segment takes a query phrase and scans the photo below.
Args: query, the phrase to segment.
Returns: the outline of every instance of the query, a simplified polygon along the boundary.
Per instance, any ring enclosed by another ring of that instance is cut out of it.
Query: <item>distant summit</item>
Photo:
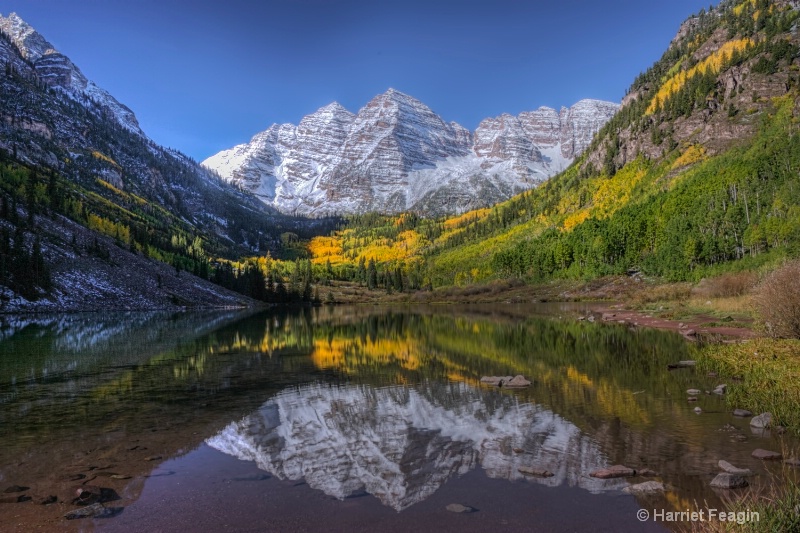
[[[135,115],[130,109],[119,102],[105,90],[86,78],[78,67],[66,56],[61,53],[39,33],[14,12],[7,17],[0,16],[0,30],[7,35],[19,50],[22,55],[34,68],[38,78],[51,87],[61,89],[78,101],[95,103],[110,113],[120,125],[137,134],[143,135]]]
[[[266,203],[288,214],[320,215],[378,211],[390,213],[411,210],[424,214],[452,213],[489,205],[535,186],[568,166],[589,144],[593,135],[617,112],[618,104],[596,100],[583,100],[571,107],[558,111],[545,107],[516,116],[506,115],[484,120],[473,133],[455,122],[447,123],[420,101],[391,87],[370,101],[355,115],[334,102],[303,118],[298,126],[275,124],[246,143],[221,152],[205,160],[203,164],[227,180],[253,191]]]

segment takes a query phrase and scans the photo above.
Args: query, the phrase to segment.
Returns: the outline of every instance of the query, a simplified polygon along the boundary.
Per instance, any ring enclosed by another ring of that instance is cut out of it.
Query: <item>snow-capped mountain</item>
[[[135,115],[130,109],[119,102],[109,93],[86,78],[79,68],[66,56],[61,53],[39,33],[15,13],[11,13],[7,18],[0,15],[0,28],[15,44],[25,59],[31,63],[39,79],[51,87],[59,88],[80,102],[94,102],[111,115],[121,125],[135,133],[143,135]]]
[[[354,115],[335,102],[302,119],[299,126],[289,124],[275,125],[253,137],[250,142],[221,152],[205,160],[203,165],[217,172],[221,177],[253,191],[266,203],[286,213],[313,215],[372,211],[393,212],[412,210],[428,214],[451,213],[491,204],[534,186],[567,167],[588,145],[592,137],[619,108],[617,104],[595,100],[583,100],[558,112],[547,107],[515,116],[507,114],[484,120],[473,133],[456,123],[447,123],[421,102],[394,89],[377,96]]]
[[[232,423],[206,442],[210,446],[240,459],[254,461],[258,467],[281,479],[304,480],[312,487],[341,500],[363,489],[396,510],[402,510],[430,496],[451,477],[461,475],[479,466],[492,478],[517,480],[525,477],[519,468],[551,471],[552,477],[528,479],[550,486],[570,485],[596,492],[627,486],[625,480],[600,480],[584,475],[595,468],[605,466],[607,462],[599,447],[576,426],[558,415],[533,404],[521,403],[513,396],[460,383],[426,382],[414,388],[390,387],[309,385],[282,392],[267,402],[256,412]]]

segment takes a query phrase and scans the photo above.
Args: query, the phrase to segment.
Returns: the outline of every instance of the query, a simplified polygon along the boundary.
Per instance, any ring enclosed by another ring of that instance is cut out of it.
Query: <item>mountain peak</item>
[[[474,134],[455,122],[446,122],[423,103],[393,88],[374,96],[355,116],[335,101],[303,118],[296,129],[288,128],[279,136],[276,126],[255,136],[250,143],[230,148],[206,159],[203,164],[228,180],[237,182],[256,193],[267,203],[286,213],[319,214],[364,212],[370,210],[393,212],[409,210],[430,214],[461,211],[505,199],[540,182],[568,165],[616,109],[616,104],[597,105],[595,117],[589,105],[579,113],[562,117],[554,110],[546,107],[547,113],[527,112],[517,117],[507,114],[483,121]]]
[[[393,88],[389,88],[387,91],[375,97],[375,99],[384,100],[389,100],[395,102],[408,102],[421,104],[421,102],[415,98],[407,94],[397,90]]]
[[[7,18],[0,15],[0,30],[7,34],[18,48],[24,57],[30,61],[35,61],[46,54],[57,52],[53,45],[49,42],[39,33],[16,13],[12,12]]]
[[[334,101],[318,109],[313,115],[325,114],[328,115],[354,115],[338,102]]]
[[[7,18],[0,15],[0,28],[11,40],[25,59],[32,63],[36,76],[50,87],[58,88],[80,103],[85,106],[90,102],[98,104],[113,115],[118,123],[129,130],[140,135],[144,135],[133,112],[115,99],[112,95],[89,80],[69,58],[58,50],[31,26],[15,13],[11,13]]]

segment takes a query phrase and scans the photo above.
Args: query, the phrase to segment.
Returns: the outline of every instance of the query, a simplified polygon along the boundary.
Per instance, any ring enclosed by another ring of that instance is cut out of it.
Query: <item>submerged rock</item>
[[[763,460],[778,460],[782,459],[782,453],[761,449],[760,448],[753,451],[751,455],[755,458]]]
[[[472,513],[478,510],[472,507],[460,504],[454,503],[446,506],[446,509],[451,512],[458,513]]]
[[[521,467],[517,469],[522,474],[535,477],[540,477],[547,478],[555,476],[553,473],[545,469],[538,469],[526,467]]]
[[[606,479],[624,477],[632,477],[636,475],[636,471],[634,469],[621,465],[615,465],[610,467],[593,471],[589,475],[596,478],[602,479]]]
[[[752,416],[752,412],[748,410],[742,409],[735,409],[732,414],[737,417],[748,417]]]
[[[649,481],[629,486],[623,489],[623,492],[636,495],[642,495],[659,493],[665,490],[663,483],[656,481]]]
[[[723,489],[731,489],[740,488],[748,486],[747,480],[743,477],[738,475],[725,472],[717,475],[711,482],[711,487]]]

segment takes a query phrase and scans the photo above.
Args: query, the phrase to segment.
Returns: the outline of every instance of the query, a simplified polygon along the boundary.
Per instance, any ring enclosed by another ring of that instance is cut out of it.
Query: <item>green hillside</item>
[[[343,277],[352,276],[357,262],[375,260],[379,271],[401,271],[434,286],[461,285],[514,276],[532,282],[558,278],[584,279],[635,270],[673,280],[694,280],[719,271],[752,268],[785,256],[800,255],[800,91],[798,12],[786,1],[748,0],[744,2],[724,2],[687,20],[662,58],[633,82],[618,114],[599,132],[589,149],[567,170],[539,187],[494,207],[449,219],[431,220],[412,218],[356,218],[326,241],[311,242],[315,262],[339,264]],[[381,249],[377,251],[374,239],[380,239]]]

